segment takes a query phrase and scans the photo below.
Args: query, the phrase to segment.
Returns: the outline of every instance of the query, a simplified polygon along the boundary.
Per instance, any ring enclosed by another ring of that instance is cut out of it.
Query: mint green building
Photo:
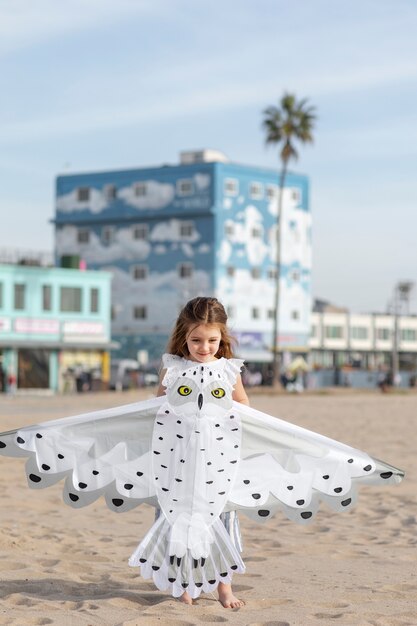
[[[104,388],[109,381],[109,351],[112,346],[110,338],[110,302],[111,274],[107,272],[16,264],[10,265],[0,264],[0,390],[12,392],[27,389],[42,389],[54,392],[85,388]]]

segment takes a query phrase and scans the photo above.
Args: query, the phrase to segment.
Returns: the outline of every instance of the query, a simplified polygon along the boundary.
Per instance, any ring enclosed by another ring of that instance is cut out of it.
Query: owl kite
[[[159,589],[168,590],[177,597],[187,590],[193,599],[203,591],[211,591],[221,582],[230,582],[233,572],[244,572],[244,562],[219,517],[222,512],[238,510],[259,521],[265,521],[280,510],[290,519],[300,523],[311,522],[321,500],[337,511],[350,509],[355,501],[356,488],[361,483],[399,483],[404,475],[403,471],[369,457],[366,453],[233,401],[232,392],[243,361],[223,358],[203,364],[164,354],[166,396],[150,400],[44,423],[0,434],[0,454],[29,457],[26,466],[29,487],[44,488],[64,478],[64,502],[75,508],[86,506],[104,494],[108,507],[117,512],[127,511],[144,502],[159,508],[161,513],[128,561],[131,566],[140,566],[143,578],[152,578]]]

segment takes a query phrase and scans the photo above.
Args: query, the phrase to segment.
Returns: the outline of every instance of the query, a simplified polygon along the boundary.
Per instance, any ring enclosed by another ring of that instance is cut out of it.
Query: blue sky
[[[331,0],[209,0],[66,0],[0,0],[0,210],[4,227],[0,230],[0,248],[49,250],[53,248],[54,180],[59,173],[177,163],[179,150],[209,147],[222,150],[232,161],[277,168],[277,150],[266,147],[261,126],[263,108],[278,101],[285,90],[307,98],[317,107],[318,117],[314,145],[300,149],[300,159],[291,168],[310,177],[314,232],[313,295],[358,311],[385,310],[397,280],[417,281],[417,4],[411,0],[352,0],[344,3]],[[417,284],[410,308],[417,313]]]

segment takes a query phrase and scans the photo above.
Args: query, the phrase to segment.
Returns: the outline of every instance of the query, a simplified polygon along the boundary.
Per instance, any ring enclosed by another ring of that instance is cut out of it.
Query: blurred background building
[[[89,268],[112,273],[112,337],[121,345],[116,357],[136,359],[138,353],[152,362],[160,359],[174,321],[185,302],[198,295],[213,295],[219,298],[228,311],[230,325],[239,342],[239,355],[251,363],[268,363],[271,359],[278,200],[278,171],[230,163],[222,153],[212,150],[181,152],[179,164],[120,171],[97,172],[58,176],[56,191],[56,259],[72,254],[82,259]],[[279,346],[283,351],[307,354],[310,329],[311,294],[311,221],[307,177],[289,173],[283,197],[279,324]]]
[[[112,346],[109,314],[111,273],[91,271],[51,266],[49,255],[15,251],[0,251],[0,390],[12,392],[27,389],[41,389],[53,392],[87,389],[100,389],[108,384],[110,368],[109,361],[109,352]],[[64,257],[63,263],[71,264],[71,260]]]

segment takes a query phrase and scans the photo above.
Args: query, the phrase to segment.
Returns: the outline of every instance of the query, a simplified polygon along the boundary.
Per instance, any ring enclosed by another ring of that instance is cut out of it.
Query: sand
[[[63,504],[60,484],[41,491],[27,489],[22,459],[0,457],[0,624],[26,625],[111,626],[158,625],[181,626],[211,624],[262,626],[355,625],[390,626],[417,625],[417,568],[416,443],[417,395],[411,393],[395,394],[363,393],[348,391],[341,393],[312,393],[296,396],[253,393],[250,400],[254,407],[345,442],[406,470],[407,476],[400,486],[362,487],[357,507],[343,514],[337,514],[323,507],[310,526],[301,527],[278,515],[262,525],[241,516],[247,574],[235,576],[234,591],[247,602],[243,609],[224,609],[213,595],[202,595],[193,607],[185,606],[140,578],[138,570],[128,567],[127,559],[152,522],[154,509],[144,506],[119,515],[108,510],[102,498],[86,509],[74,510]],[[149,397],[150,392],[82,394],[76,396],[0,398],[0,431],[63,416],[125,403]]]

